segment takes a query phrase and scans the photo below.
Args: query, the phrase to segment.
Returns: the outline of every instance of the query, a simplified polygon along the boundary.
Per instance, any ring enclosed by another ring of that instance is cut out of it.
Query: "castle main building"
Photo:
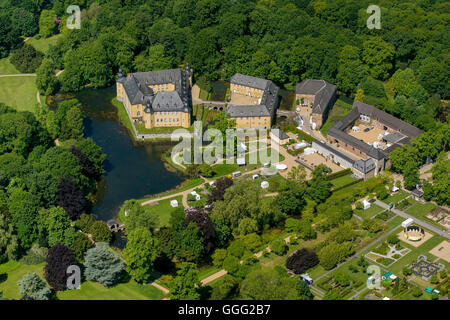
[[[147,129],[158,127],[182,127],[187,128],[191,126],[191,113],[192,105],[191,98],[192,76],[192,71],[187,63],[185,70],[177,69],[133,73],[129,73],[125,78],[120,70],[119,76],[116,82],[117,88],[117,99],[123,103],[132,122],[137,123],[143,123]]]
[[[278,100],[278,95],[279,89],[272,81],[241,74],[237,73],[230,78],[230,103],[226,110],[230,117],[236,121],[236,127],[241,128],[270,128],[274,121]]]

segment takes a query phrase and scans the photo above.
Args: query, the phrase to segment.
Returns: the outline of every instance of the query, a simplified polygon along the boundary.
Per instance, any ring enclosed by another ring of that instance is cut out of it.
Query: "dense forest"
[[[365,24],[370,15],[365,11],[372,1],[364,0],[272,0],[250,1],[228,0],[96,0],[65,1],[61,0],[2,0],[0,20],[0,57],[20,46],[22,37],[35,35],[46,37],[63,32],[56,45],[51,48],[38,70],[38,86],[43,93],[50,94],[58,90],[65,92],[79,90],[85,86],[104,87],[113,83],[119,68],[126,72],[154,70],[179,66],[187,61],[193,66],[196,76],[207,80],[228,79],[237,72],[269,79],[286,88],[292,88],[299,81],[309,78],[324,79],[337,85],[342,94],[353,98],[359,90],[358,99],[377,106],[425,130],[433,128],[435,118],[445,120],[441,100],[450,97],[449,70],[449,23],[450,4],[443,0],[422,0],[376,1],[381,8],[381,29],[369,29]],[[78,4],[82,10],[81,30],[68,30],[65,25],[68,15],[65,10],[69,4]],[[53,75],[55,69],[65,69],[64,73],[56,80]]]

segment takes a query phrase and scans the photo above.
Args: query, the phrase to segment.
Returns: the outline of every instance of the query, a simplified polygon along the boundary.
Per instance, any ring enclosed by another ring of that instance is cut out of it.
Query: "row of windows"
[[[156,118],[156,122],[166,122],[164,123],[170,122],[168,123],[175,122],[180,122],[180,119],[178,118],[173,118],[175,119],[169,118],[170,119],[165,118],[161,119],[160,118]],[[182,119],[182,122],[184,122],[184,119]]]
[[[236,84],[235,87],[237,88],[248,89],[246,88],[252,89],[256,92],[262,92],[262,90],[258,89],[251,88],[247,86],[241,85]]]
[[[174,116],[178,116],[182,114],[182,112],[178,112],[172,111],[174,112],[157,112],[156,115],[163,116],[170,115]],[[137,109],[141,108],[140,107],[138,104]],[[138,112],[138,117],[139,115],[139,110]]]

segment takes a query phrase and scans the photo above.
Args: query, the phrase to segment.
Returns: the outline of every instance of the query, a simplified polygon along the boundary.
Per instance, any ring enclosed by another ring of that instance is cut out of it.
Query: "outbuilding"
[[[271,130],[270,135],[271,141],[277,144],[281,145],[286,143],[289,141],[289,137],[285,132],[278,128],[276,128]]]
[[[414,220],[411,218],[410,218],[406,219],[406,220],[402,222],[402,227],[406,229],[408,227],[414,223]]]

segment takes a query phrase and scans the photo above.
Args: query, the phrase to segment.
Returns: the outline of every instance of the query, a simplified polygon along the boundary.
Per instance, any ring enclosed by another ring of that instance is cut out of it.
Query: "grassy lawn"
[[[351,183],[355,181],[356,180],[352,178],[351,175],[346,175],[332,180],[330,181],[332,184],[334,189],[339,188],[346,185]]]
[[[346,275],[347,277],[353,281],[357,281],[363,283],[357,287],[355,288],[361,287],[366,284],[367,277],[368,277],[366,273],[365,274],[365,269],[357,265],[357,260],[358,262],[359,258],[353,258],[347,262],[331,273],[333,275],[337,273],[341,273]],[[359,272],[353,272],[349,270],[350,265],[351,266],[355,267],[358,271]]]
[[[156,288],[150,285],[140,285],[132,281],[126,283],[122,283],[110,288],[107,288],[100,284],[95,282],[86,281],[82,284],[80,289],[60,292],[57,293],[57,297],[62,300],[160,300],[165,296],[162,292]]]
[[[30,76],[26,76],[24,77],[14,77],[0,78],[0,102],[15,108],[20,111],[32,111],[37,103],[36,94],[38,90],[35,84],[36,77]]]
[[[10,57],[8,57],[6,58],[0,59],[0,75],[16,74],[20,74],[21,72],[16,69],[10,62]]]
[[[25,265],[15,261],[8,261],[8,262],[0,266],[0,273],[7,273],[7,277],[5,281],[0,283],[0,292],[3,292],[3,296],[8,299],[20,299],[19,290],[17,285],[18,281],[22,279],[25,274],[29,272],[36,272],[44,280],[43,274],[44,274],[43,268],[45,264],[44,263],[36,265]]]
[[[379,206],[375,204],[371,204],[371,207],[366,210],[355,209],[354,211],[356,215],[357,215],[364,219],[365,218],[370,218],[383,211],[384,209]]]
[[[421,204],[423,203],[416,203],[416,204],[406,210],[405,212],[411,215],[420,219],[424,219],[425,215],[432,211],[436,208],[436,205],[429,203]]]
[[[404,191],[399,191],[393,195],[392,195],[389,196],[385,199],[381,201],[387,204],[388,204],[392,202],[396,203],[401,200],[402,200],[408,196],[408,193]]]
[[[352,106],[340,99],[338,99],[335,104],[330,111],[327,119],[325,123],[320,130],[322,134],[326,136],[327,131],[338,121],[344,117],[352,108]]]
[[[107,288],[98,283],[87,281],[81,284],[81,289],[61,292],[57,292],[57,297],[62,300],[149,300],[161,300],[165,295],[159,290],[149,285],[140,285],[132,281],[126,283],[122,283],[110,288]],[[7,273],[7,278],[4,282],[0,283],[0,290],[5,298],[10,299],[20,299],[19,291],[17,282],[22,279],[25,274],[29,272],[35,272],[44,280],[44,263],[36,265],[25,265],[15,261],[10,261],[0,266],[0,273]]]
[[[60,34],[47,38],[43,38],[39,39],[34,38],[30,38],[26,43],[32,45],[35,49],[44,53],[46,53],[49,49],[50,45],[56,45],[58,38],[62,35]]]
[[[175,197],[158,201],[159,202],[155,205],[150,205],[151,210],[158,216],[159,220],[159,226],[161,227],[165,226],[169,226],[170,214],[174,209],[170,204],[171,199],[172,200],[177,200],[180,207],[181,205],[182,207],[182,196],[177,196]]]
[[[117,108],[118,116],[120,121],[124,126],[128,128],[134,138],[134,131],[131,123],[125,108],[121,102],[116,99],[118,98],[112,98],[114,99],[110,102]]]
[[[135,125],[137,132],[143,134],[162,133],[171,133],[176,130],[178,129],[182,129],[186,130],[193,131],[193,125],[189,128],[185,128],[180,126],[172,127],[160,127],[150,128],[152,129],[145,128],[145,124],[141,123],[136,123]]]
[[[393,300],[431,300],[431,295],[423,291],[423,294],[419,297],[414,297],[412,294],[412,290],[406,290],[393,298]]]
[[[221,269],[215,266],[203,266],[205,267],[200,267],[198,271],[199,279],[201,280],[206,278],[216,273],[221,270]]]
[[[436,208],[436,205],[429,203],[421,204],[423,203],[417,203],[412,206],[408,208],[405,212],[411,215],[416,218],[420,219],[428,223],[433,225],[438,228],[443,230],[447,229],[441,225],[433,220],[432,220],[424,216]]]

